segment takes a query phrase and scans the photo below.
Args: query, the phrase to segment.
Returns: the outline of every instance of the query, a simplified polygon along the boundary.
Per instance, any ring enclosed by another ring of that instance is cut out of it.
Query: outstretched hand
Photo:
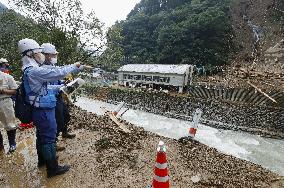
[[[80,67],[82,63],[83,62],[77,62],[73,64],[78,68],[80,68]]]

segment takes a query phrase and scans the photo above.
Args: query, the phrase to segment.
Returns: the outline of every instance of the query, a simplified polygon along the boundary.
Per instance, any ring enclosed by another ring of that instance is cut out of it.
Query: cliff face
[[[251,85],[247,83],[251,83],[264,92],[269,93],[276,89],[283,93],[284,89],[284,46],[283,42],[284,36],[284,23],[283,18],[284,14],[282,2],[281,0],[237,0],[232,2],[230,8],[232,25],[234,33],[234,42],[236,45],[237,51],[232,58],[232,63],[228,66],[223,68],[223,72],[213,76],[204,76],[196,78],[195,82],[197,85],[204,84],[216,85],[217,84],[226,87],[234,87],[248,89],[252,89]]]
[[[267,49],[275,45],[283,38],[283,25],[276,17],[275,12],[279,11],[278,7],[280,3],[279,0],[236,0],[231,6],[231,17],[232,23],[234,30],[235,36],[235,40],[238,45],[239,49],[239,53],[238,54],[242,61],[246,63],[250,63],[253,56],[257,56],[260,61],[263,61],[264,54]],[[281,12],[278,13],[281,14]]]
[[[232,7],[232,18],[231,18],[233,25],[235,36],[235,40],[238,45],[239,51],[236,55],[235,63],[247,68],[262,72],[268,72],[278,74],[284,71],[283,61],[284,53],[283,55],[284,50],[283,41],[284,36],[283,32],[284,26],[284,21],[279,20],[279,17],[284,13],[280,8],[280,0],[238,0]]]

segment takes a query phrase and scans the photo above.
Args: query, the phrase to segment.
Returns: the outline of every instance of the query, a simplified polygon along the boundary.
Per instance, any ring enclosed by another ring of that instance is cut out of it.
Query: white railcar
[[[190,84],[192,76],[193,69],[192,65],[185,64],[175,65],[150,64],[128,64],[123,66],[118,69],[118,81],[119,85],[129,86],[144,85],[151,85],[172,86],[177,87],[179,92],[183,92],[183,89]]]

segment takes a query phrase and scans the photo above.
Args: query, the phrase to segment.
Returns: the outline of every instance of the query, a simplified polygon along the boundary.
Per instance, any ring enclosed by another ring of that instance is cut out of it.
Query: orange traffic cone
[[[190,127],[189,132],[189,136],[193,138],[194,138],[197,131],[197,127],[193,125],[194,126]]]
[[[155,188],[168,188],[170,187],[169,180],[167,165],[166,153],[166,148],[163,141],[160,141],[157,149],[158,153],[157,154],[156,162],[154,172],[155,174],[153,180],[152,187]]]
[[[203,112],[199,109],[197,109],[194,114],[193,118],[193,122],[190,128],[189,129],[189,136],[193,138],[195,137],[197,130],[197,126],[201,117],[202,113]]]

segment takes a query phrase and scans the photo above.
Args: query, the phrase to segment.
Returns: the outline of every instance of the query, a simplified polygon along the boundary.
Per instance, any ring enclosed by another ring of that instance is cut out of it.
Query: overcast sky
[[[100,20],[105,23],[107,27],[108,27],[114,24],[116,20],[124,20],[129,12],[133,9],[136,4],[140,2],[140,0],[81,0],[83,7],[84,10],[89,11],[93,9]],[[7,5],[8,0],[0,0],[3,4]]]
[[[140,2],[140,0],[81,0],[84,10],[88,11],[92,9],[94,10],[100,20],[106,23],[106,26],[110,26],[115,23],[116,20],[124,20],[129,12],[133,9],[136,4]]]

